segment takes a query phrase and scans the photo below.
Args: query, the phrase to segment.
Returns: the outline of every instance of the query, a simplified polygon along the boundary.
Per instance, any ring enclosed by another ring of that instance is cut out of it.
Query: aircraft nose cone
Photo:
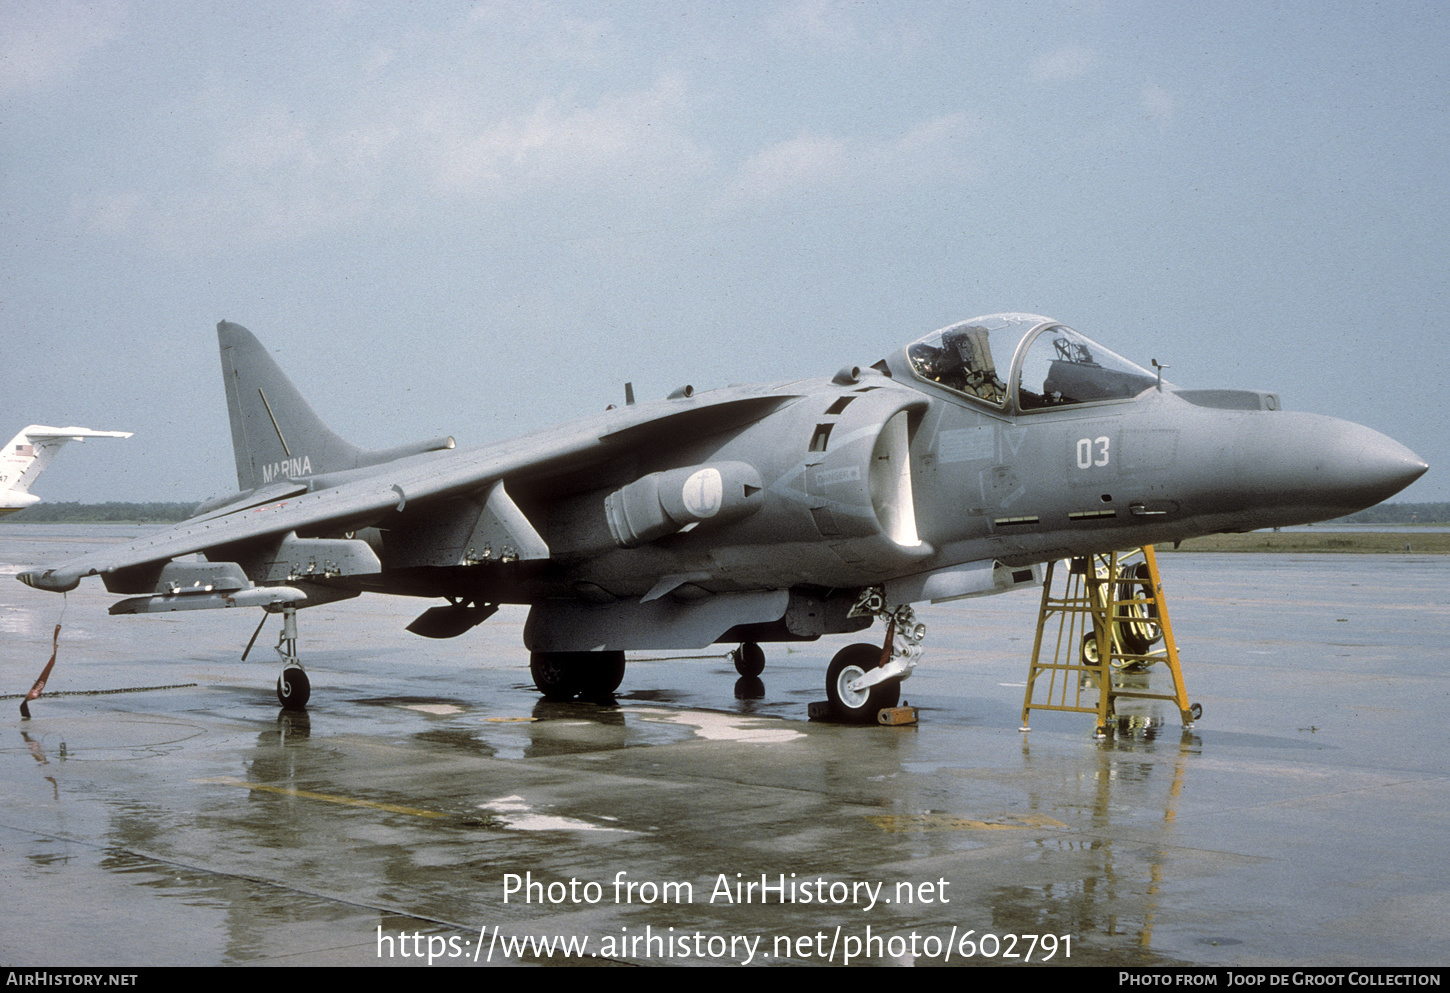
[[[1332,418],[1304,414],[1284,416],[1264,425],[1269,428],[1247,446],[1247,477],[1260,479],[1265,489],[1309,507],[1323,507],[1326,516],[1340,516],[1377,504],[1407,487],[1429,468],[1417,454],[1389,437],[1364,426]]]
[[[1401,491],[1426,472],[1429,466],[1411,450],[1385,435],[1357,424],[1338,422],[1341,427],[1327,439],[1327,443],[1317,453],[1313,444],[1306,446],[1311,457],[1319,456],[1314,469],[1323,475],[1320,486],[1339,498],[1338,502],[1360,508],[1371,506]]]

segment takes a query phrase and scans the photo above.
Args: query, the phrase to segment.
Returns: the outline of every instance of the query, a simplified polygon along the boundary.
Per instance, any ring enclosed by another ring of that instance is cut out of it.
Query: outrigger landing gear
[[[282,608],[283,624],[276,650],[283,662],[283,669],[277,680],[276,692],[282,707],[287,710],[299,711],[304,709],[310,698],[310,681],[302,667],[296,651],[297,632],[296,619],[297,608],[289,604]]]
[[[765,668],[765,653],[759,644],[755,642],[744,642],[729,654],[737,671],[741,677],[759,677]]]
[[[918,622],[910,604],[889,609],[882,589],[874,586],[863,593],[847,616],[879,616],[887,621],[885,640],[880,647],[868,644],[852,644],[836,654],[827,670],[826,689],[832,715],[838,721],[849,723],[876,723],[879,711],[897,706],[900,696],[900,683],[910,676],[923,651],[921,643],[925,635],[925,625]]]
[[[530,665],[531,674],[536,687],[547,700],[561,701],[581,696],[589,700],[611,696],[622,682],[626,665],[625,653],[621,651],[587,652],[535,652],[531,654]]]

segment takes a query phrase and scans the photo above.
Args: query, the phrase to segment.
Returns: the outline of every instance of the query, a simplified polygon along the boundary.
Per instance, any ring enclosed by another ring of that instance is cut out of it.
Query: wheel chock
[[[918,723],[918,708],[908,705],[878,710],[876,723],[883,726],[904,726]],[[814,721],[832,721],[834,717],[829,701],[816,701],[808,704],[808,719]]]
[[[877,716],[878,724],[885,726],[899,726],[916,724],[918,720],[918,708],[908,705],[880,709]]]

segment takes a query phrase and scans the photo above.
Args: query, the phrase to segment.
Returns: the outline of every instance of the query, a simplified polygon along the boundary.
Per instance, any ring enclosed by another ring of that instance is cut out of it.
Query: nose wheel
[[[876,723],[878,710],[898,705],[900,694],[900,679],[891,679],[869,686],[860,685],[870,671],[880,667],[883,653],[879,646],[861,643],[848,646],[835,655],[828,668],[826,680],[827,696],[834,719],[846,723]]]
[[[900,683],[910,676],[921,655],[925,626],[918,621],[910,605],[890,608],[881,587],[865,589],[848,613],[849,617],[870,616],[887,621],[883,645],[857,644],[848,646],[837,653],[828,667],[826,684],[829,712],[835,720],[845,723],[876,723],[880,711],[896,707],[900,697]]]

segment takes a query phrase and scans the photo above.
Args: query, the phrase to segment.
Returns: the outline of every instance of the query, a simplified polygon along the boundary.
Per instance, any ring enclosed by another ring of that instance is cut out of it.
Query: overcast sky
[[[637,395],[821,374],[872,361],[931,330],[970,316],[1008,310],[1048,314],[1144,365],[1156,357],[1180,386],[1276,389],[1287,407],[1346,417],[1390,434],[1431,462],[1431,472],[1398,499],[1450,500],[1450,305],[1447,301],[1450,4],[1430,3],[893,2],[565,3],[204,3],[0,1],[0,333],[7,371],[0,435],[34,422],[136,432],[69,447],[33,490],[47,500],[197,500],[237,488],[214,327],[224,317],[253,330],[340,434],[371,448],[452,433],[467,446],[604,409],[632,379]]]

